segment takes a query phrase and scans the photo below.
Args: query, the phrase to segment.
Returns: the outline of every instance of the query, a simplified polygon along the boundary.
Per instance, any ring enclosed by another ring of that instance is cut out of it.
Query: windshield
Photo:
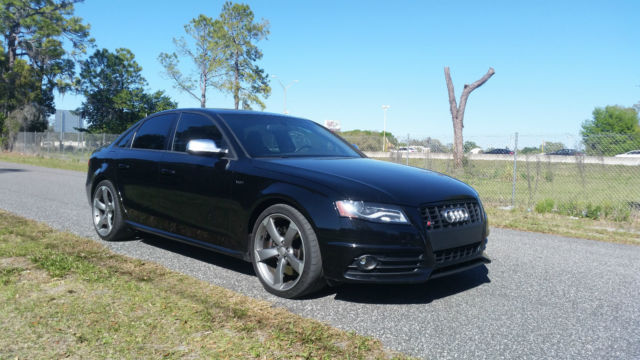
[[[251,157],[362,157],[340,138],[321,126],[309,120],[273,115],[228,114],[222,116]]]

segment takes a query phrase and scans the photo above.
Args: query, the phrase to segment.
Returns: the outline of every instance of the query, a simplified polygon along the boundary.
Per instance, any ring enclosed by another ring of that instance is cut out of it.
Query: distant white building
[[[54,123],[54,131],[59,132],[72,133],[76,133],[79,131],[75,128],[84,128],[84,121],[80,116],[69,110],[56,110],[55,118]]]

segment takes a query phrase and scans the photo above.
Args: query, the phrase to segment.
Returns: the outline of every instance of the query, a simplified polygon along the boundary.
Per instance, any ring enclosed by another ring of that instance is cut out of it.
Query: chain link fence
[[[451,139],[444,137],[407,137],[387,146],[389,151],[381,152],[383,142],[379,136],[344,137],[350,142],[356,145],[370,157],[436,171],[455,177],[474,187],[479,193],[486,206],[513,207],[544,213],[557,213],[570,216],[617,221],[634,221],[640,219],[640,150],[640,138],[626,135],[599,135],[586,138],[569,135],[520,135],[516,133],[507,135],[475,136],[465,137],[465,154],[461,167],[456,167],[453,159]]]
[[[116,134],[99,134],[81,133],[39,132],[19,132],[13,144],[13,151],[28,154],[57,157],[88,157],[93,151],[114,141],[120,135]]]
[[[626,135],[599,135],[587,138],[571,135],[534,135],[513,134],[465,137],[465,154],[461,168],[456,166],[453,160],[451,136],[408,136],[404,138],[387,137],[386,143],[378,134],[353,136],[341,134],[347,141],[356,145],[370,157],[436,171],[458,178],[476,188],[486,206],[515,207],[543,213],[552,212],[573,216],[618,221],[628,221],[640,218],[640,150],[636,154],[628,153],[640,149],[640,138]],[[118,137],[113,134],[61,133],[50,132],[40,133],[23,132],[18,134],[13,147],[13,151],[44,156],[71,158],[87,158],[95,149],[109,144]],[[381,151],[385,145],[387,151]]]

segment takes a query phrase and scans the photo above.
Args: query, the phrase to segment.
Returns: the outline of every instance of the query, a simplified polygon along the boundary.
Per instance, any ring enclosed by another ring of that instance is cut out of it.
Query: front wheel
[[[322,276],[322,261],[317,238],[313,228],[305,217],[293,207],[283,204],[278,204],[270,207],[262,212],[255,223],[251,237],[251,257],[254,269],[262,285],[268,292],[284,298],[295,298],[320,289],[324,283]]]
[[[123,240],[132,236],[132,232],[124,222],[122,214],[122,209],[116,195],[117,194],[114,185],[108,180],[102,180],[95,188],[93,195],[92,208],[93,222],[95,230],[102,239],[108,241],[114,241]]]

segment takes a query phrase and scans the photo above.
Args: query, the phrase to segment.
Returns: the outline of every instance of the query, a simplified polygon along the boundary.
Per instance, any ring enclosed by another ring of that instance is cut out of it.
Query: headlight
[[[369,203],[359,201],[344,200],[340,201],[336,201],[335,204],[340,216],[344,217],[355,218],[376,222],[385,223],[408,223],[407,218],[401,208],[392,205]]]

